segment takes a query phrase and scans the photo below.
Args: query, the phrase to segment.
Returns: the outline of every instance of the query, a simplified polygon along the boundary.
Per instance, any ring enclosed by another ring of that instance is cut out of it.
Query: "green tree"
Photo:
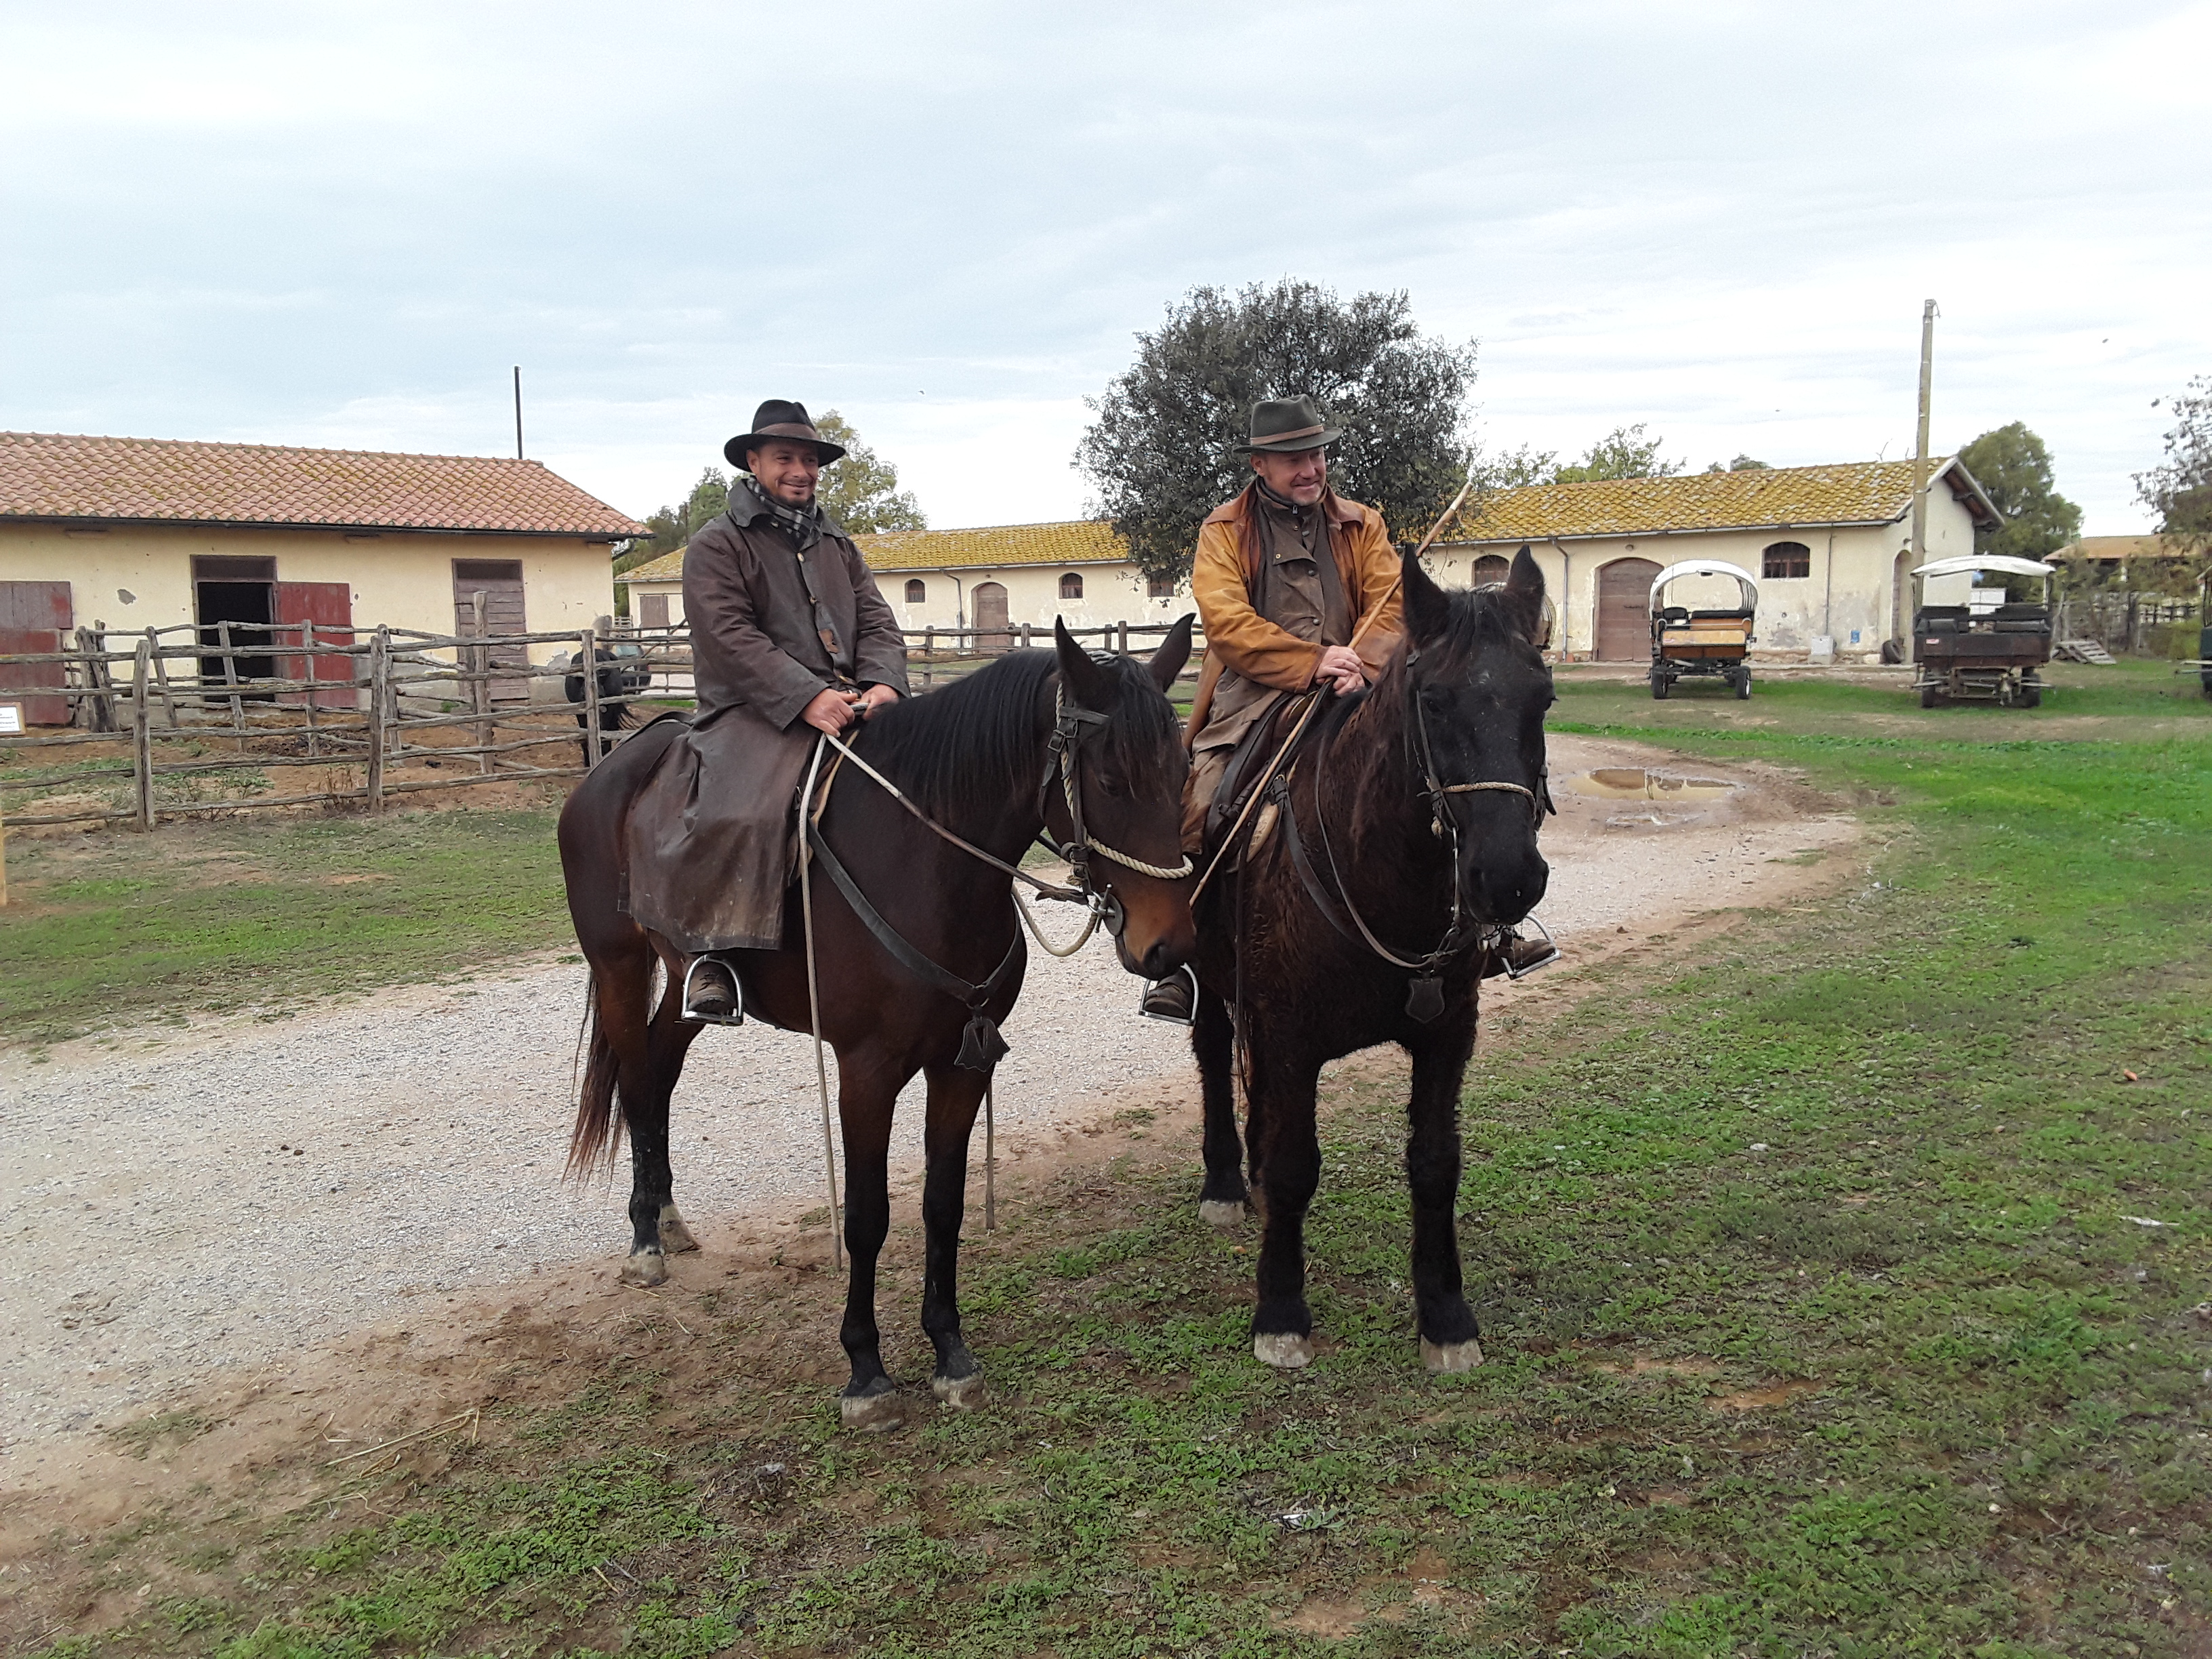
[[[1717,461],[1710,464],[1705,471],[1709,474],[1719,474],[1750,471],[1771,470],[1771,465],[1741,453],[1724,465]]]
[[[897,471],[860,441],[855,430],[833,409],[819,416],[816,425],[825,438],[846,448],[846,455],[826,469],[820,489],[820,503],[836,522],[851,533],[926,529],[926,520],[912,493],[897,489]]]
[[[1565,483],[1674,476],[1684,471],[1686,462],[1662,460],[1659,453],[1664,440],[1648,435],[1645,422],[1619,428],[1594,443],[1581,461],[1558,467],[1550,482]]]
[[[1977,530],[1976,551],[2039,560],[2078,538],[2081,521],[2081,508],[2056,492],[2053,465],[2045,443],[2021,421],[1984,433],[1962,447],[1958,457],[1988,495],[2005,520],[1996,531]]]
[[[2158,466],[2135,477],[2138,500],[2159,515],[2160,533],[2181,544],[2185,551],[2200,555],[2212,549],[2212,376],[2199,375],[2191,380],[2184,392],[2171,400],[2171,410],[2178,419],[2164,440],[2165,460]]]
[[[1208,512],[1249,483],[1249,467],[1230,450],[1247,437],[1252,405],[1267,398],[1309,395],[1344,435],[1331,453],[1332,485],[1346,495],[1379,507],[1396,535],[1418,538],[1461,488],[1474,454],[1465,432],[1468,398],[1475,374],[1474,348],[1422,337],[1404,293],[1358,295],[1347,301],[1321,284],[1290,279],[1232,291],[1201,286],[1170,306],[1159,328],[1139,336],[1135,362],[1087,404],[1095,416],[1077,449],[1076,464],[1097,490],[1092,509],[1111,519],[1149,576],[1181,578],[1189,571],[1197,530]]]
[[[614,574],[621,574],[684,546],[697,530],[726,508],[730,480],[718,467],[708,466],[683,502],[661,507],[644,519],[651,534],[617,544],[614,552]]]

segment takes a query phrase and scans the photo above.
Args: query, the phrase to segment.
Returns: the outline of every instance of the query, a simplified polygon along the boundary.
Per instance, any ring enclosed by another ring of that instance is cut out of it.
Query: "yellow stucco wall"
[[[1741,566],[1759,580],[1754,654],[1802,657],[1819,635],[1832,637],[1838,660],[1872,659],[1895,630],[1897,558],[1909,543],[1909,520],[1889,525],[1825,530],[1699,532],[1534,544],[1530,550],[1544,571],[1548,592],[1560,617],[1561,635],[1554,646],[1580,657],[1594,650],[1593,626],[1600,569],[1620,558],[1640,559],[1663,566],[1696,559],[1719,559]],[[1972,551],[1972,520],[1966,507],[1943,490],[1929,500],[1927,558],[1961,556]],[[1431,554],[1431,566],[1445,586],[1466,586],[1476,558],[1491,554],[1510,556],[1512,547],[1449,544]],[[1796,540],[1812,550],[1808,577],[1761,579],[1763,550],[1779,540]]]
[[[975,626],[974,588],[981,583],[995,580],[1007,589],[1009,625],[1017,629],[1025,623],[1048,631],[1057,616],[1073,628],[1095,628],[1111,623],[1166,623],[1194,609],[1187,583],[1170,599],[1148,599],[1143,577],[1133,564],[1083,564],[958,570],[878,571],[878,586],[903,628],[917,632],[928,628],[951,629],[964,615],[966,626]],[[631,619],[636,623],[642,617],[641,598],[656,593],[668,596],[671,626],[684,621],[680,582],[663,580],[630,584]],[[1061,599],[1058,590],[1061,576],[1073,571],[1083,576],[1084,593],[1080,599]],[[922,581],[925,597],[920,603],[908,603],[904,597],[908,580]]]
[[[572,537],[381,532],[372,536],[321,531],[118,525],[94,534],[55,525],[0,522],[0,580],[69,580],[76,623],[133,631],[192,623],[191,558],[208,556],[274,558],[278,581],[347,582],[352,590],[352,619],[358,628],[384,624],[449,635],[454,625],[453,565],[454,559],[519,561],[522,566],[526,624],[532,632],[580,629],[613,610],[610,545]],[[532,659],[543,662],[562,648],[550,644],[532,647]]]

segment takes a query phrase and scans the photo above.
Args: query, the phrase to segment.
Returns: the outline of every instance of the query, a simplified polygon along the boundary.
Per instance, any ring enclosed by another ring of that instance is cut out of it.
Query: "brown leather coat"
[[[1208,645],[1189,739],[1194,750],[1231,747],[1271,700],[1268,691],[1304,691],[1313,682],[1323,644],[1346,644],[1350,638],[1326,639],[1322,609],[1313,601],[1318,590],[1293,544],[1279,540],[1273,556],[1291,580],[1267,583],[1266,613],[1254,604],[1264,542],[1254,514],[1261,511],[1256,483],[1212,512],[1200,528],[1192,580]],[[1352,629],[1375,617],[1358,651],[1373,670],[1386,660],[1401,630],[1400,598],[1392,591],[1401,564],[1380,512],[1326,490],[1319,501]]]
[[[833,525],[802,556],[742,480],[732,491],[730,511],[702,529],[686,550],[683,583],[699,702],[692,729],[670,747],[632,808],[628,848],[632,916],[687,951],[775,947],[782,942],[784,897],[794,873],[793,806],[816,732],[799,718],[815,695],[834,685],[887,684],[905,696],[908,689],[899,627],[852,541]],[[825,627],[837,645],[834,656],[820,629]]]

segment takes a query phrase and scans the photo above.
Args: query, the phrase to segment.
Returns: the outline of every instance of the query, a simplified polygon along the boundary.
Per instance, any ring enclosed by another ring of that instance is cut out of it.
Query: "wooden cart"
[[[1690,561],[1668,566],[1653,580],[1650,599],[1652,653],[1650,677],[1653,699],[1667,699],[1675,681],[1685,677],[1717,677],[1733,687],[1738,700],[1750,697],[1752,677],[1748,663],[1757,601],[1757,583],[1747,571],[1723,561]],[[1677,580],[1698,577],[1727,577],[1737,583],[1739,605],[1729,608],[1692,609],[1665,604],[1666,590]]]
[[[1913,570],[1917,600],[1927,578],[1990,572],[2040,579],[2041,602],[2008,602],[1978,611],[1970,605],[1930,605],[1917,601],[1914,614],[1915,686],[1923,709],[1951,701],[1990,701],[2004,707],[2037,708],[2045,688],[2039,672],[2051,657],[2052,634],[2049,601],[2053,567],[2033,560],[1996,555],[1976,555],[1935,561]]]

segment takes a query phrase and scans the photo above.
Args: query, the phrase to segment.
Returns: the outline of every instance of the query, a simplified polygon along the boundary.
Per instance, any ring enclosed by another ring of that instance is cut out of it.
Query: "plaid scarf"
[[[803,552],[822,538],[823,516],[818,503],[810,503],[804,508],[789,508],[775,500],[755,482],[749,483],[748,489],[767,515],[793,539],[795,548]]]

